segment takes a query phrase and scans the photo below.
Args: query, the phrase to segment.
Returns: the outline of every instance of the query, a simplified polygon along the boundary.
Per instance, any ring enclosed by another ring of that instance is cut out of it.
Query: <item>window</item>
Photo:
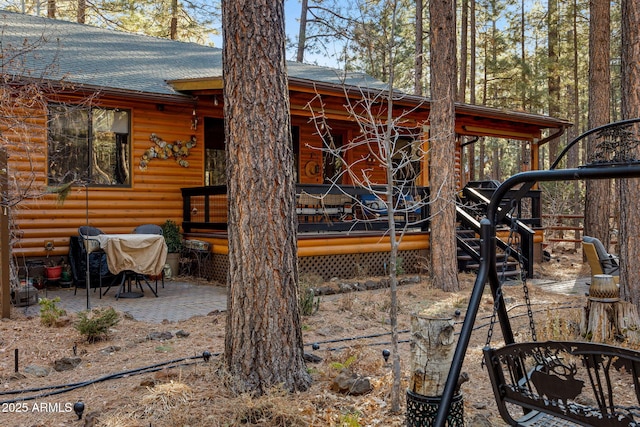
[[[88,183],[90,185],[119,185],[126,186],[130,185],[130,114],[127,110],[99,108],[88,108],[59,104],[49,106],[48,178],[50,184],[57,185],[75,181]]]
[[[343,177],[344,179],[343,169],[344,151],[342,150],[343,142],[343,136],[340,134],[327,134],[323,139],[323,166],[324,184],[343,184]]]
[[[224,120],[215,118],[205,117],[204,125],[205,127],[205,186],[226,185],[226,155],[225,150],[226,146],[225,141],[224,124]]]
[[[422,151],[420,145],[420,140],[411,138],[410,136],[404,136],[398,138],[395,144],[392,159],[393,166],[396,171],[395,179],[405,185],[413,186],[421,171],[421,164]]]
[[[205,117],[205,186],[226,185],[226,148],[224,126],[224,119]],[[299,126],[292,126],[292,137],[294,160],[294,170],[293,172],[297,183],[297,176],[299,152]]]

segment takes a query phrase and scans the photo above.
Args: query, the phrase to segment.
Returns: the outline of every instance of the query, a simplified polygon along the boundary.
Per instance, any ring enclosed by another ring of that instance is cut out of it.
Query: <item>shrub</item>
[[[316,286],[323,281],[319,276],[311,275],[304,275],[299,278],[299,306],[301,315],[308,316],[316,313],[319,309],[320,301],[319,297],[316,298],[315,292],[313,286]]]
[[[118,313],[111,307],[106,308],[96,309],[90,312],[88,311],[83,311],[78,313],[78,320],[74,326],[86,339],[89,342],[95,342],[106,338],[110,329],[120,321]]]
[[[50,327],[56,324],[57,320],[62,316],[66,316],[66,311],[63,309],[57,307],[56,305],[61,299],[57,297],[53,299],[43,298],[39,299],[40,311],[40,316],[41,324]]]

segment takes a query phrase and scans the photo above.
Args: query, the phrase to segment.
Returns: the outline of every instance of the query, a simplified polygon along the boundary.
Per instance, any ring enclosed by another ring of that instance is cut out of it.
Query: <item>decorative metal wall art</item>
[[[155,144],[145,151],[141,158],[139,167],[142,171],[146,170],[148,165],[151,160],[156,158],[165,160],[171,158],[175,159],[176,163],[183,167],[189,167],[189,163],[185,158],[189,156],[191,148],[196,147],[196,138],[193,134],[188,141],[177,140],[172,143],[168,143],[154,133],[152,133],[149,139]]]

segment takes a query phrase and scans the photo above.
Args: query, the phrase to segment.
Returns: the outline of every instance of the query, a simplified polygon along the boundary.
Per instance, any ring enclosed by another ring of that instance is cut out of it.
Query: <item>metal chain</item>
[[[494,302],[493,311],[490,320],[485,346],[489,347],[491,342],[499,306],[502,299],[502,286],[505,281],[506,273],[507,261],[511,255],[513,238],[514,231],[512,226],[509,232],[509,236],[507,240],[507,247],[504,253],[504,260],[502,266],[501,274],[499,278],[499,283],[494,298]]]
[[[532,341],[537,342],[537,337],[536,330],[529,290],[527,283],[527,274],[524,267],[524,262],[522,254],[521,244],[518,251],[518,258],[519,266],[521,273],[521,278],[527,313],[529,321],[529,328],[531,333],[531,337]]]
[[[495,295],[493,311],[491,316],[485,345],[488,347],[490,345],[496,321],[497,313],[502,295],[502,287],[506,279],[506,272],[508,260],[511,256],[513,249],[517,227],[517,218],[514,214],[517,206],[515,202],[511,208],[511,224],[507,241],[507,246],[504,253],[504,257],[498,288]],[[531,338],[533,342],[537,341],[537,337],[531,302],[523,258],[521,244],[521,239],[518,239],[518,248],[516,252],[518,255],[518,265],[520,269],[520,278],[522,282],[525,304],[527,308],[527,314],[529,321],[529,328],[531,332]]]

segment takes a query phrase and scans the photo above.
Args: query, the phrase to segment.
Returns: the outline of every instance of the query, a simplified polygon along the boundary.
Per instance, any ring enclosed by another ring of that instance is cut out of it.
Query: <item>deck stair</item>
[[[458,270],[461,272],[469,272],[476,273],[480,264],[480,240],[476,231],[465,227],[459,223],[456,231],[457,245],[457,252]],[[496,258],[496,266],[499,276],[503,276],[507,280],[515,280],[520,278],[521,271],[519,261],[513,256],[517,256],[517,251],[505,261],[504,250],[499,249]]]
[[[487,191],[491,192],[491,186],[487,186],[483,183],[481,192],[472,186],[466,187],[461,194],[458,206],[456,207],[457,223],[457,232],[456,230],[458,270],[465,272],[476,272],[480,264],[480,242],[479,238],[480,220],[484,215],[489,202],[490,193],[487,198]],[[504,277],[504,280],[518,280],[521,276],[521,270],[520,259],[527,256],[519,252],[518,248],[511,247],[509,257],[505,260],[505,252],[508,246],[507,242],[497,236],[497,243],[496,266],[499,277]],[[509,233],[509,227],[504,226],[505,233]]]

